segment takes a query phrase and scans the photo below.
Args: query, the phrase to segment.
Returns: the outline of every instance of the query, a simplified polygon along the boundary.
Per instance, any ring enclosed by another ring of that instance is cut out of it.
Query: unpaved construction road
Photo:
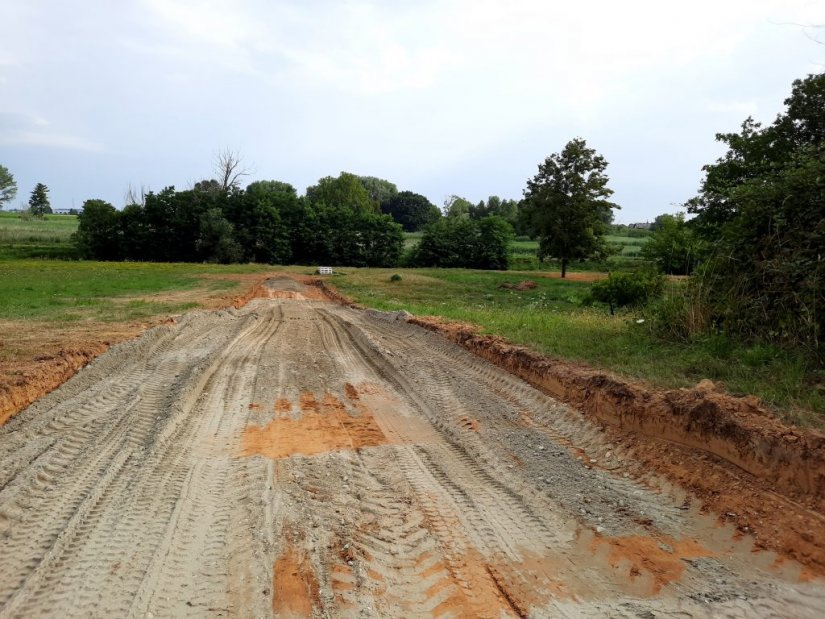
[[[753,547],[673,487],[638,481],[623,470],[624,453],[577,413],[438,336],[387,315],[354,310],[320,300],[316,291],[289,280],[272,280],[269,293],[236,311],[194,312],[109,351],[61,387],[21,413],[0,430],[0,617],[67,616],[424,617],[825,617],[825,590],[796,564]]]

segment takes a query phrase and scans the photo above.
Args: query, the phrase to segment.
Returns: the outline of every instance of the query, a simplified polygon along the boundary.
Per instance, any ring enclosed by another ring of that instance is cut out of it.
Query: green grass
[[[619,270],[635,270],[649,267],[650,263],[640,258],[640,249],[648,240],[647,236],[636,237],[616,235],[606,235],[605,239],[611,244],[620,246],[621,250],[618,254],[609,257],[606,262],[586,261],[569,263],[568,268],[571,272]],[[556,261],[552,260],[541,262],[537,259],[538,241],[520,238],[512,242],[510,250],[510,269],[520,271],[551,271],[560,270],[560,264]],[[405,233],[405,249],[409,249],[417,244],[422,236],[421,232]]]
[[[202,276],[211,274],[252,272],[267,270],[266,266],[248,265],[223,266],[219,265],[144,263],[108,263],[79,261],[7,260],[0,262],[0,319],[13,320],[75,321],[88,319],[106,322],[134,320],[165,313],[176,313],[193,307],[192,302],[178,303],[129,299],[129,297],[193,288],[203,284]],[[208,290],[229,290],[239,284],[219,280],[205,282]]]
[[[78,222],[77,217],[72,215],[48,215],[42,220],[21,218],[20,213],[0,212],[0,259],[35,258],[71,259],[76,257],[76,252],[71,243],[71,235],[77,230]]]
[[[723,383],[732,394],[754,394],[776,409],[783,418],[794,423],[825,427],[825,399],[822,392],[811,385],[817,377],[802,357],[763,345],[745,346],[717,336],[689,343],[665,341],[654,336],[635,314],[627,313],[611,317],[603,307],[581,307],[580,301],[588,294],[589,284],[548,278],[534,278],[539,287],[531,291],[517,292],[498,288],[503,281],[516,282],[528,276],[474,271],[423,269],[342,269],[346,274],[330,280],[340,290],[366,306],[384,310],[405,309],[417,315],[436,315],[481,326],[486,333],[496,334],[545,354],[578,361],[634,379],[641,379],[655,386],[668,388],[692,386],[704,378]],[[396,272],[403,276],[401,281],[391,282],[389,277]]]

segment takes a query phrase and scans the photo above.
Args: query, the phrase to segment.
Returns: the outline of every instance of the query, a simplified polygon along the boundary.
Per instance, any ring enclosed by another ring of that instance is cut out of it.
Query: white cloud
[[[52,123],[45,118],[36,114],[16,112],[0,112],[0,145],[56,148],[82,151],[99,152],[104,150],[103,144],[83,137],[66,133],[52,127]]]
[[[669,203],[685,196],[646,197],[644,170],[669,157],[691,153],[683,172],[672,166],[659,174],[658,187],[693,185],[701,163],[716,156],[713,133],[734,128],[748,114],[771,120],[794,79],[814,69],[825,48],[809,42],[796,24],[825,23],[825,3],[808,0],[701,0],[677,4],[651,0],[552,2],[541,0],[420,0],[411,3],[370,0],[92,0],[77,5],[6,0],[4,14],[12,25],[0,43],[0,81],[4,106],[32,112],[28,121],[4,125],[0,114],[0,144],[98,151],[108,146],[106,162],[117,176],[138,179],[129,168],[140,164],[155,184],[196,178],[201,160],[208,174],[210,153],[227,144],[237,145],[263,172],[302,185],[343,169],[414,180],[418,191],[485,196],[493,192],[517,195],[539,156],[547,156],[576,134],[610,146],[609,160],[632,172],[639,201]]]
[[[24,131],[16,131],[8,134],[0,135],[0,145],[9,146],[21,146],[54,148],[93,152],[101,152],[105,150],[104,145],[99,142],[91,141],[81,137],[56,133]]]

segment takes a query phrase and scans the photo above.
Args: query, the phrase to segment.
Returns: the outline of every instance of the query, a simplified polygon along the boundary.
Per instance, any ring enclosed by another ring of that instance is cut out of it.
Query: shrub
[[[591,288],[591,293],[594,300],[608,304],[612,316],[616,307],[635,306],[640,306],[662,293],[664,281],[661,276],[653,273],[643,272],[628,273],[624,272],[615,272],[609,274],[607,279],[594,283]]]
[[[695,276],[685,283],[676,283],[670,286],[665,294],[646,308],[646,317],[652,332],[666,339],[689,342],[700,336],[711,332],[714,319],[708,299],[708,289],[703,280]]]
[[[401,281],[402,279],[401,275],[397,274],[393,274],[390,278],[390,281],[393,282]]]
[[[509,248],[513,235],[512,227],[500,217],[492,216],[478,220],[456,217],[443,218],[427,226],[411,259],[412,265],[428,267],[494,269],[507,270],[509,261]]]

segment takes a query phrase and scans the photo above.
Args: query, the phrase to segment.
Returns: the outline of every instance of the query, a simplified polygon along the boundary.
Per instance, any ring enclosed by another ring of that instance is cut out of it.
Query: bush
[[[402,279],[401,275],[397,274],[393,274],[390,278],[390,281],[393,282],[401,281]]]
[[[635,252],[646,259],[655,262],[660,271],[667,274],[684,275],[690,274],[697,265],[704,252],[704,245],[696,236],[685,220],[683,213],[675,215],[662,215],[657,218],[658,229],[651,235],[649,241]]]
[[[594,300],[608,304],[612,316],[616,307],[639,306],[643,305],[653,298],[660,295],[663,289],[664,281],[663,277],[654,273],[642,272],[627,273],[623,272],[615,272],[609,274],[607,279],[594,283],[591,288],[591,294]]]
[[[513,235],[512,227],[503,218],[491,216],[476,220],[467,218],[451,217],[443,218],[427,226],[411,259],[412,265],[427,267],[491,269],[507,270],[509,262],[509,248]]]
[[[708,299],[709,289],[702,277],[694,275],[689,281],[682,283],[674,283],[661,298],[649,304],[646,310],[646,317],[653,333],[666,339],[686,342],[695,340],[699,337],[711,333],[714,322],[714,317]]]

